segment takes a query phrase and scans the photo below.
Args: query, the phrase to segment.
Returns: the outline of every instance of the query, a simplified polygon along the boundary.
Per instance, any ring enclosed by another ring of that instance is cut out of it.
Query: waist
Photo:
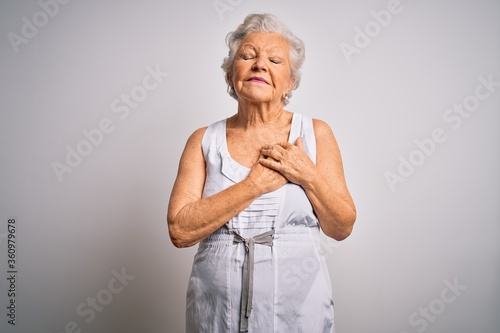
[[[319,242],[319,235],[320,231],[319,226],[315,226],[311,227],[297,227],[274,229],[273,242],[274,245],[290,243],[303,243],[303,244]],[[252,233],[248,235],[248,228],[244,234],[241,234],[237,230],[224,227],[221,227],[202,241],[200,242],[200,246],[228,246],[233,245],[233,241],[236,234],[239,234],[245,238],[250,238],[273,229],[251,229]]]

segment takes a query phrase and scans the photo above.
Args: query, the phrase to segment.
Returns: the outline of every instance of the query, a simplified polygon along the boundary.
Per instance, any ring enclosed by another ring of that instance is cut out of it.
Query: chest
[[[260,156],[260,152],[263,146],[275,144],[279,142],[287,142],[289,138],[289,129],[273,132],[261,132],[249,133],[232,129],[227,129],[226,136],[226,143],[229,154],[234,161],[250,169],[258,160]]]

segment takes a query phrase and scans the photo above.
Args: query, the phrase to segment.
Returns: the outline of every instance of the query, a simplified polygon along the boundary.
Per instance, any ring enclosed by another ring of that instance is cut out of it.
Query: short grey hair
[[[235,31],[230,32],[226,37],[226,43],[229,49],[228,56],[224,58],[222,66],[221,66],[224,71],[226,82],[228,85],[228,93],[238,101],[237,95],[229,84],[228,76],[231,71],[240,42],[251,33],[256,32],[276,33],[280,35],[288,41],[290,48],[290,60],[291,78],[296,81],[292,90],[297,89],[300,83],[301,75],[300,69],[305,59],[305,50],[303,41],[297,37],[280,21],[273,15],[265,13],[261,14],[254,13],[248,15]],[[288,104],[288,99],[283,100],[284,105]],[[290,90],[287,97],[291,97],[292,93]]]

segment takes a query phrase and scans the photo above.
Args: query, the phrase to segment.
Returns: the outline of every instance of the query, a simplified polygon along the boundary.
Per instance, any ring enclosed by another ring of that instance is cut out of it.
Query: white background
[[[342,243],[328,243],[327,260],[333,284],[337,333],[400,333],[404,332],[495,333],[500,330],[500,226],[500,153],[500,87],[496,87],[455,130],[443,117],[453,105],[471,101],[481,76],[500,83],[500,1],[401,0],[396,14],[378,31],[372,29],[369,43],[347,58],[340,48],[342,42],[355,46],[356,27],[378,29],[372,11],[386,10],[390,1],[351,1],[219,0],[227,6],[225,12],[217,11],[213,1],[73,1],[62,6],[44,23],[41,5],[36,1],[0,1],[0,110],[0,332],[64,332],[65,324],[73,322],[81,332],[184,332],[185,293],[195,248],[177,249],[170,242],[164,216],[184,141],[195,129],[234,114],[237,103],[228,96],[220,64],[227,53],[224,38],[252,11],[277,14],[307,46],[302,83],[287,108],[329,122],[341,147],[348,184],[357,205],[358,217],[353,234]],[[17,219],[16,327],[7,323],[7,218]],[[106,117],[114,126],[78,165],[58,178],[52,163],[66,164],[67,146],[74,149],[86,139],[82,131],[95,129]],[[112,111],[111,103],[141,85],[148,66],[169,73],[127,117]],[[81,303],[88,310],[88,298],[113,296],[89,323],[76,310]],[[401,156],[421,163],[391,188],[384,175],[388,172],[397,174]],[[447,138],[427,155],[419,152],[415,140],[426,140],[439,127]],[[39,19],[39,31],[15,47],[8,37],[11,32],[23,38],[23,24]],[[126,273],[130,279],[121,291],[110,295],[108,283],[114,281],[113,271]],[[448,283],[461,285],[462,290],[449,291]]]

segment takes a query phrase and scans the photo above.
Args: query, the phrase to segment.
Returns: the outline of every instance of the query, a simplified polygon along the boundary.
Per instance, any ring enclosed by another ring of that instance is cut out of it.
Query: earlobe
[[[231,80],[231,75],[232,74],[228,73],[226,75],[226,81],[228,85],[227,90],[228,93],[233,96],[236,94],[234,89],[234,85],[232,79]]]

